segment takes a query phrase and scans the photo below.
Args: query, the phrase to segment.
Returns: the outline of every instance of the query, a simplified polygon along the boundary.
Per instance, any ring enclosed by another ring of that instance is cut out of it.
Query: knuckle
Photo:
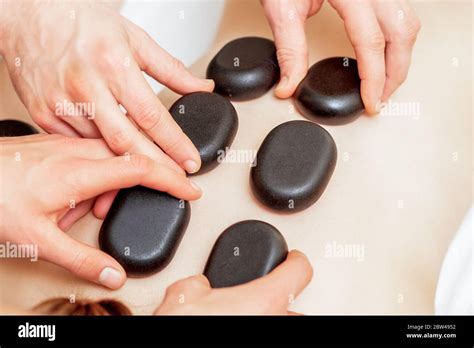
[[[387,79],[390,79],[398,85],[400,85],[405,82],[405,81],[407,77],[407,73],[400,70],[396,71],[397,72],[387,74]]]
[[[184,293],[187,289],[187,287],[185,281],[186,280],[180,280],[172,284],[167,288],[166,293],[167,296],[174,296],[178,294],[184,294]]]
[[[101,71],[102,71],[109,75],[113,76],[121,72],[120,65],[120,60],[114,53],[110,52],[106,54],[101,58],[101,63],[99,64]]]
[[[386,44],[384,35],[380,32],[378,30],[367,35],[364,40],[362,40],[361,46],[362,46],[373,52],[384,52],[385,48],[385,44]]]
[[[50,113],[49,109],[43,103],[35,102],[35,103],[31,105],[28,109],[29,112],[32,118],[41,128],[46,129],[50,128],[52,124],[52,123],[49,117],[46,116],[50,114]]]
[[[410,21],[409,25],[414,33],[419,33],[422,27],[421,21],[420,20],[417,16],[413,16]]]
[[[415,17],[410,20],[407,24],[405,28],[404,35],[406,40],[410,42],[414,42],[415,41],[418,34],[421,29],[421,23],[418,18]]]
[[[188,278],[180,280],[174,283],[170,286],[168,288],[166,293],[170,295],[185,294],[199,290],[203,288],[203,284],[197,279],[194,277],[190,277],[192,278]]]
[[[173,57],[171,61],[172,69],[172,70],[176,72],[176,71],[180,71],[185,70],[185,67],[182,61],[174,57]]]
[[[70,268],[73,273],[80,274],[84,272],[85,271],[90,259],[90,255],[87,254],[81,251],[80,251],[75,254],[75,255],[72,261],[71,260]]]
[[[60,92],[54,91],[52,92],[48,92],[46,95],[45,100],[47,105],[49,109],[53,111],[56,116],[63,116],[63,114],[62,113],[58,111],[58,105],[62,104],[65,99],[64,95]]]
[[[179,73],[186,70],[184,64],[178,59],[172,56],[170,64],[170,67],[165,74],[163,83],[167,84],[171,83],[176,77],[178,73]]]
[[[114,152],[118,154],[122,154],[128,151],[131,147],[131,139],[129,135],[124,131],[120,129],[118,129],[107,135],[106,136],[106,141],[107,143]]]
[[[306,54],[306,49],[304,48],[299,49],[291,47],[286,47],[282,48],[277,49],[277,57],[278,61],[280,64],[284,64],[293,61],[297,59],[301,56],[305,56]]]
[[[124,57],[120,57],[120,54],[117,53],[117,44],[106,40],[100,40],[97,41],[94,45],[93,50],[95,58],[95,63],[100,71],[108,75],[113,75],[119,72],[121,68]]]
[[[390,34],[390,42],[410,43],[414,43],[421,26],[420,21],[416,18],[408,20],[406,24],[397,28],[394,32]]]
[[[192,278],[186,280],[186,286],[188,290],[198,290],[204,288],[204,286],[202,282],[198,279],[196,277],[192,277]]]
[[[65,82],[65,88],[67,93],[72,96],[77,98],[86,100],[90,94],[89,80],[84,73],[80,75],[76,75],[73,77],[68,77]]]
[[[173,138],[168,141],[170,142],[166,142],[162,144],[161,145],[163,149],[166,153],[171,154],[181,147],[182,145],[183,147],[183,142],[182,137],[173,137]],[[183,132],[182,134],[184,136],[185,136]]]
[[[137,172],[143,174],[143,175],[149,173],[152,169],[152,164],[153,166],[152,160],[148,157],[144,155],[132,155],[134,156],[130,156],[130,163]]]
[[[145,101],[137,106],[136,119],[137,122],[143,130],[148,131],[154,128],[158,127],[158,126],[162,119],[162,115],[152,102]]]
[[[77,203],[82,200],[82,196],[83,186],[84,182],[87,182],[87,178],[85,178],[78,172],[70,171],[66,171],[66,174],[64,174],[62,180],[67,186],[68,195],[67,199],[71,199]],[[69,141],[60,139],[60,142],[64,145],[70,145]],[[67,170],[66,168],[63,169]]]

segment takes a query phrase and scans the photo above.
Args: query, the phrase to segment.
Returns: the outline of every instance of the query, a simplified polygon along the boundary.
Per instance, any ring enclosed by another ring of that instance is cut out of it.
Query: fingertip
[[[288,253],[287,260],[294,260],[299,263],[301,263],[303,270],[306,274],[308,279],[308,282],[312,279],[313,275],[313,268],[308,258],[305,254],[298,250],[294,249],[295,250],[292,250]]]
[[[392,80],[387,80],[386,85],[385,83],[384,91],[382,95],[382,102],[385,103],[392,95],[400,85],[401,84],[396,84],[391,81]]]
[[[293,94],[294,90],[295,89],[292,90],[289,79],[287,76],[283,76],[274,91],[276,97],[280,98],[281,99],[285,99],[289,97]]]
[[[366,104],[364,102],[365,107],[366,111],[369,116],[375,116],[379,114],[380,112],[382,101],[380,100],[376,102],[375,103],[371,101]]]
[[[183,166],[187,173],[192,174],[193,174],[199,171],[199,170],[201,166],[200,160],[199,162],[197,162],[194,160],[186,160],[183,162]]]
[[[121,288],[124,284],[126,280],[126,274],[123,268],[116,262],[114,262],[116,265],[104,267],[99,276],[98,282],[102,285],[113,290]]]
[[[214,80],[210,79],[206,79],[195,77],[197,76],[192,75],[192,73],[188,71],[189,75],[194,81],[189,81],[194,83],[189,83],[186,85],[183,84],[182,89],[181,89],[183,92],[190,93],[199,91],[204,92],[211,92],[215,89],[215,84]]]
[[[118,192],[118,190],[113,190],[115,191],[110,191],[105,193],[101,195],[97,198],[92,211],[95,217],[102,220],[105,219],[106,216]]]
[[[192,277],[192,278],[206,287],[211,287],[210,283],[207,277],[203,274],[199,274]]]
[[[190,180],[190,186],[194,189],[195,193],[195,198],[193,199],[197,199],[201,197],[202,195],[202,191],[200,187],[193,181]]]
[[[215,83],[213,79],[204,79],[205,91],[211,92],[213,91],[215,87]]]
[[[372,88],[368,86],[368,81],[362,81],[361,88],[361,95],[364,105],[366,111],[368,115],[372,116],[376,115],[380,112],[382,96],[382,93],[374,92]]]
[[[300,258],[306,261],[308,261],[308,259],[306,255],[300,251],[296,249],[292,249],[288,254],[288,258]]]

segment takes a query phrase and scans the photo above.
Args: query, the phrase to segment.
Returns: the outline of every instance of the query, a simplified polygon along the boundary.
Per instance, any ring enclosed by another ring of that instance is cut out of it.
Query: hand
[[[288,307],[309,283],[312,277],[312,268],[306,257],[300,252],[292,250],[285,261],[266,276],[242,285],[226,288],[212,289],[205,275],[198,275],[178,281],[167,289],[164,300],[155,313],[159,315],[222,315],[231,314],[235,315],[242,314],[279,315],[296,314],[288,311]]]
[[[390,96],[406,79],[411,61],[412,50],[418,33],[420,29],[420,23],[407,0],[389,0],[385,1],[375,0],[329,0],[330,4],[334,7],[343,20],[349,39],[354,47],[361,79],[361,95],[366,109],[369,114],[374,114],[378,112],[382,101],[387,100]],[[306,74],[308,65],[307,50],[304,28],[306,19],[318,12],[324,0],[261,0],[275,37],[278,58],[281,70],[281,80],[275,92],[278,97],[287,98],[293,94],[298,84]]]
[[[184,176],[160,164],[143,155],[136,155],[116,157],[109,149],[103,140],[66,137],[59,135],[36,135],[26,137],[4,138],[0,139],[1,188],[0,193],[0,242],[38,246],[39,257],[65,268],[80,277],[114,289],[122,286],[126,278],[125,271],[113,258],[99,250],[74,240],[62,231],[67,229],[91,208],[94,197],[104,192],[137,185],[141,185],[165,192],[182,199],[191,200],[199,198],[201,191]]]
[[[3,4],[0,16],[0,52],[4,57],[15,89],[35,122],[49,133],[96,138],[103,137],[111,149],[118,155],[129,153],[145,155],[180,172],[196,172],[200,166],[199,153],[155,95],[144,78],[142,71],[177,92],[183,94],[198,91],[213,91],[214,82],[210,80],[198,79],[189,73],[178,60],[172,57],[160,47],[140,28],[105,6],[91,2],[74,1],[70,2],[29,2],[15,0]],[[122,112],[119,105],[125,108],[129,117]]]

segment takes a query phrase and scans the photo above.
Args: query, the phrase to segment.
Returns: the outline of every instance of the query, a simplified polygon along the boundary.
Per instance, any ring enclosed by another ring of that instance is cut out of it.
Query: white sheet
[[[473,251],[474,247],[473,230],[473,220],[474,208],[472,206],[449,248],[443,263],[438,282],[437,290],[435,298],[435,314],[474,314],[473,309],[474,298],[473,287]]]

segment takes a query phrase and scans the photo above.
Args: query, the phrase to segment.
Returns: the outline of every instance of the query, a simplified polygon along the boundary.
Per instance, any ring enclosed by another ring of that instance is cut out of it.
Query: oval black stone
[[[353,59],[342,57],[335,57],[322,60],[313,65],[309,70],[306,76],[299,85],[294,96],[297,107],[304,116],[309,119],[322,124],[333,125],[339,125],[348,123],[354,121],[364,111],[364,105],[360,93],[360,85],[361,81],[358,74],[357,61]]]
[[[259,97],[267,92],[278,81],[280,72],[276,52],[276,48],[274,42],[266,38],[254,37],[243,37],[229,42],[223,47],[211,61],[207,69],[207,78],[215,80],[215,92],[219,93],[232,99],[238,101],[253,99]]]
[[[211,170],[217,166],[219,157],[223,158],[227,149],[232,143],[238,128],[238,117],[235,109],[229,100],[216,93],[196,92],[182,97],[175,102],[170,108],[170,112],[174,119],[194,144],[198,150],[201,158],[202,164],[198,174],[202,174]]]
[[[120,190],[111,207],[101,227],[99,234],[99,243],[100,249],[112,256],[122,265],[129,276],[145,276],[159,271],[166,267],[173,257],[184,234],[190,219],[190,207],[188,202],[180,200],[166,193],[157,191],[141,186],[134,187]]]
[[[317,124],[307,121],[289,121],[278,126],[271,131],[264,140],[258,151],[254,165],[251,170],[250,179],[252,190],[257,198],[268,207],[277,210],[291,212],[303,210],[316,202],[325,189],[335,168],[337,157],[337,150],[334,140],[328,132]]]
[[[0,137],[10,137],[23,136],[35,134],[39,133],[34,127],[29,124],[18,120],[9,119],[5,120],[0,120]]]
[[[276,228],[269,224],[258,220],[247,220],[232,225],[225,230],[218,238],[212,250],[204,270],[204,275],[208,278],[212,288],[218,288],[239,285],[261,277],[269,273],[277,266],[286,259],[288,251],[287,243],[282,235]]]

